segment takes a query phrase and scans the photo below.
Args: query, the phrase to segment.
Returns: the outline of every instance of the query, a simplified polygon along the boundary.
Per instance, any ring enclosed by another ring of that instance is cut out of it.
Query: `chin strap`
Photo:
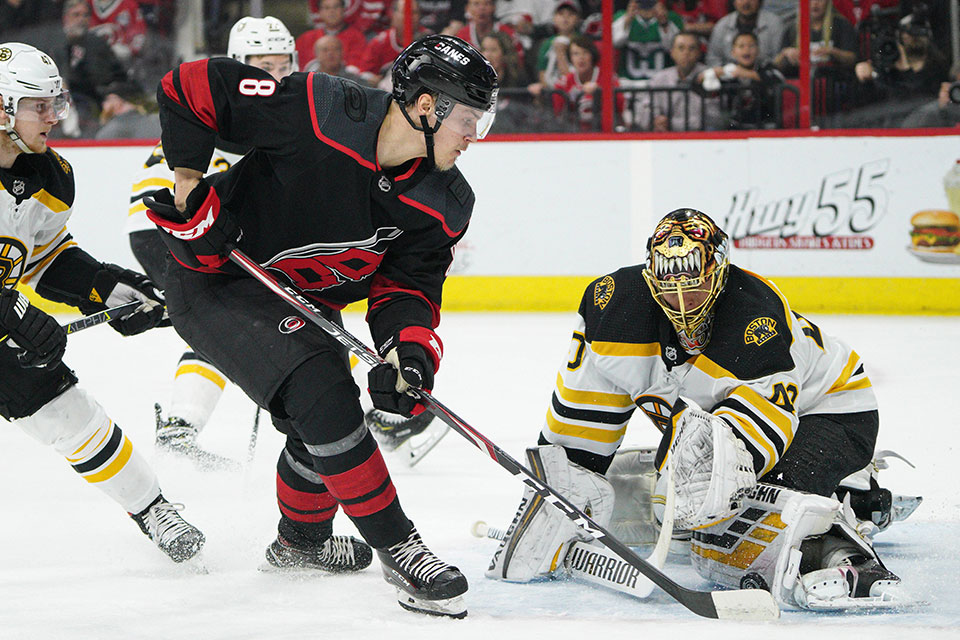
[[[430,166],[435,166],[434,149],[434,135],[441,125],[442,120],[439,117],[435,127],[431,128],[425,115],[420,115],[420,127],[413,122],[405,107],[400,103],[400,109],[405,118],[413,129],[423,132],[426,145],[427,159]]]
[[[4,125],[0,125],[0,131],[2,131],[25,153],[33,154],[35,152],[27,146],[20,136],[15,130],[15,123],[14,116],[10,115],[10,119],[8,123]]]

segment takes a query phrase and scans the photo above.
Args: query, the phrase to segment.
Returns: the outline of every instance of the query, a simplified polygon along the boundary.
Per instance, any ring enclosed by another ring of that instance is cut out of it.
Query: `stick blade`
[[[767,591],[759,589],[717,591],[712,593],[712,599],[715,607],[718,619],[753,621],[773,620],[779,618],[780,610],[772,595]]]

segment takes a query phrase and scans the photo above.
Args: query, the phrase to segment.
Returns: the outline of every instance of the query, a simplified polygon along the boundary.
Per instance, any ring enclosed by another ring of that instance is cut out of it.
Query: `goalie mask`
[[[673,325],[684,347],[692,351],[704,348],[709,341],[715,303],[726,283],[729,262],[728,253],[728,237],[706,214],[692,209],[678,209],[666,215],[658,224],[647,245],[647,258],[643,276],[654,298]]]

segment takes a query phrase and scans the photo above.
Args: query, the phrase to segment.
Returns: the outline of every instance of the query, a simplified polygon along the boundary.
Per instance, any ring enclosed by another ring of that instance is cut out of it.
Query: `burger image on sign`
[[[911,244],[909,248],[914,255],[923,260],[934,262],[954,262],[960,259],[960,217],[948,210],[922,210],[913,215],[911,219],[912,228],[910,232]]]

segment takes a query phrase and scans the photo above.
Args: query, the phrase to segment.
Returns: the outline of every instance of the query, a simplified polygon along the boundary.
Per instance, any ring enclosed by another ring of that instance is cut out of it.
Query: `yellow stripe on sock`
[[[176,372],[175,377],[185,374],[194,373],[209,380],[218,386],[222,391],[225,387],[225,379],[221,376],[210,369],[201,365],[193,364],[180,365]]]
[[[101,471],[84,477],[89,483],[96,483],[108,480],[116,475],[124,467],[131,457],[133,445],[125,435],[120,454],[105,468]]]

